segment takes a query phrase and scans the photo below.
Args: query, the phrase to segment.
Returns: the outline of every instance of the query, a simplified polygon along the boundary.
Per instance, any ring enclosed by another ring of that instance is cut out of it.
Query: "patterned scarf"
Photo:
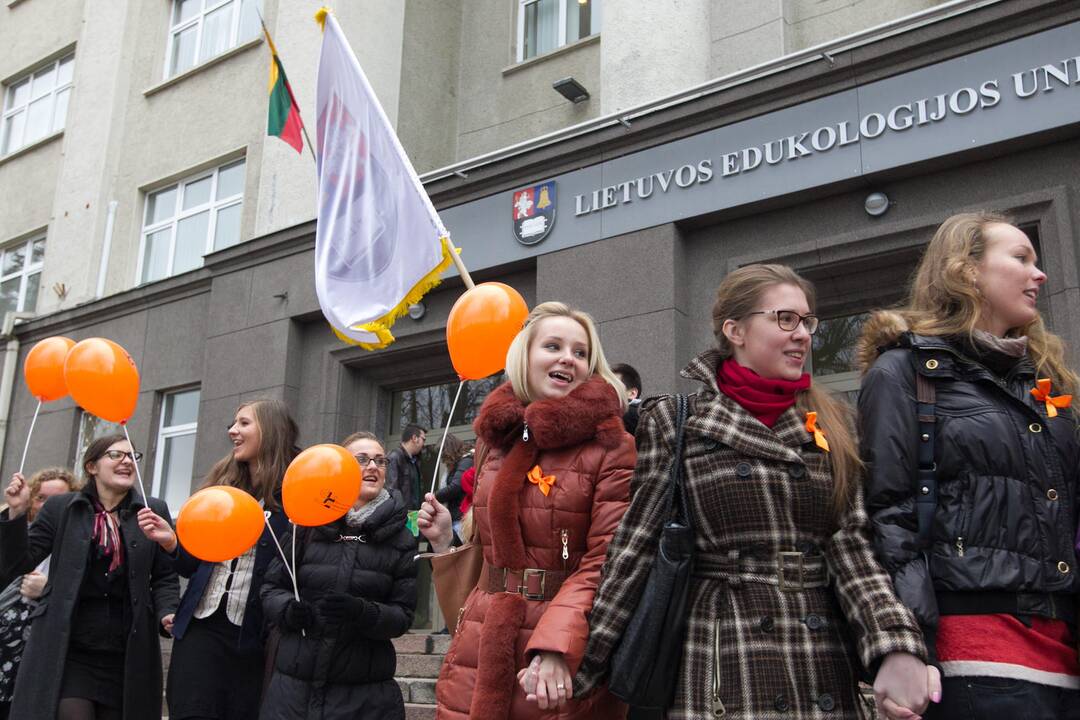
[[[778,378],[763,378],[752,370],[742,366],[732,358],[728,358],[721,365],[717,373],[718,388],[726,395],[734,400],[766,426],[772,428],[782,413],[795,403],[797,392],[810,387],[810,376],[805,372],[796,382]]]
[[[377,508],[390,499],[389,493],[384,487],[375,498],[359,508],[350,509],[346,514],[345,519],[346,524],[350,527],[359,528],[374,512]]]
[[[102,556],[111,558],[108,570],[112,572],[122,565],[124,560],[124,550],[120,535],[119,522],[113,514],[107,511],[96,497],[90,497],[95,512],[92,541],[96,543]]]

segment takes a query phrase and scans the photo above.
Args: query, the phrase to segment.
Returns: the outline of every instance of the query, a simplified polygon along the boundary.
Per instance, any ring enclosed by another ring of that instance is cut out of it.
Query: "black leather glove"
[[[283,613],[282,620],[284,626],[289,629],[295,631],[305,630],[310,628],[315,625],[316,615],[314,607],[310,603],[290,599],[287,604]]]
[[[319,602],[320,613],[328,625],[338,627],[359,622],[365,613],[368,603],[365,599],[341,593],[330,593],[323,597]]]

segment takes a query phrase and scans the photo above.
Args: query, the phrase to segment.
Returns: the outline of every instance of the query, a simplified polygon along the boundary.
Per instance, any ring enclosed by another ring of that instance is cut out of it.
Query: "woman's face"
[[[130,490],[134,484],[136,477],[135,465],[131,456],[132,449],[130,444],[124,439],[111,445],[103,456],[97,460],[86,464],[88,473],[94,477],[99,489],[106,488],[114,493],[121,494]],[[115,458],[111,457],[112,453],[118,456]]]
[[[553,316],[538,321],[528,351],[528,379],[530,394],[536,399],[558,399],[566,396],[588,378],[589,340],[585,328],[571,317]]]
[[[977,267],[976,286],[983,298],[983,307],[977,327],[1000,337],[1005,335],[1009,330],[1023,326],[1034,320],[1038,313],[1036,305],[1039,292],[1047,277],[1036,265],[1037,257],[1034,249],[1026,234],[1014,226],[995,222],[984,229],[986,244],[984,254]]]
[[[257,458],[261,443],[261,432],[252,406],[245,406],[238,410],[233,423],[228,429],[228,435],[233,445],[233,457],[238,461],[251,462]]]
[[[754,371],[763,378],[774,379],[797,380],[801,377],[806,357],[810,350],[811,338],[803,322],[799,322],[794,331],[780,329],[775,315],[776,311],[792,311],[802,316],[808,315],[810,310],[806,296],[798,286],[787,284],[778,284],[769,287],[762,293],[754,308],[758,314],[752,314],[738,320],[727,320],[724,324],[724,333],[733,348],[734,359],[741,365]]]
[[[359,496],[355,507],[360,507],[375,499],[383,489],[385,482],[385,468],[381,465],[385,460],[385,452],[381,444],[371,439],[359,439],[346,446],[347,451],[356,457],[361,466],[363,477]]]
[[[42,482],[36,495],[32,497],[31,504],[28,514],[28,520],[32,521],[48,499],[54,496],[70,492],[71,488],[65,480],[59,479],[53,479]]]

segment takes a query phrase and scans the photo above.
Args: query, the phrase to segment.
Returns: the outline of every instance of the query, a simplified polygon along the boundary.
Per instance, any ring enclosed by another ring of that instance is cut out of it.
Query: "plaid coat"
[[[718,351],[705,352],[681,373],[706,385],[692,400],[684,441],[685,480],[696,534],[697,562],[736,551],[746,561],[766,568],[776,552],[800,550],[823,555],[832,579],[826,587],[781,591],[774,574],[743,575],[743,582],[694,575],[680,677],[668,718],[691,719],[723,717],[786,720],[808,718],[858,718],[857,684],[862,667],[871,667],[890,651],[903,651],[926,658],[921,632],[910,611],[896,599],[890,580],[873,558],[861,485],[839,523],[830,517],[832,481],[829,456],[817,448],[794,407],[787,410],[770,430],[717,388]],[[574,696],[589,690],[606,675],[612,653],[641,594],[657,548],[660,527],[667,513],[664,500],[675,433],[675,404],[669,396],[646,402],[637,434],[638,452],[630,506],[610,546],[590,621],[590,637],[582,665],[574,681]]]

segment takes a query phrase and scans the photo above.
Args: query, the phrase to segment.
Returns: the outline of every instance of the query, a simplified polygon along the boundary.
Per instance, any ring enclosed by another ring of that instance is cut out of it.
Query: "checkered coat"
[[[717,388],[718,351],[708,351],[691,362],[682,375],[703,382],[705,389],[692,398],[684,439],[685,480],[695,529],[697,554],[719,555],[736,549],[744,556],[770,558],[777,552],[816,548],[825,558],[832,580],[827,587],[782,591],[775,582],[731,582],[694,576],[682,662],[674,702],[666,717],[690,720],[719,717],[787,720],[807,718],[858,718],[856,686],[863,667],[872,667],[890,651],[903,651],[926,658],[921,632],[910,611],[896,599],[890,580],[873,558],[861,486],[838,523],[830,514],[832,479],[828,455],[817,448],[794,406],[785,412],[770,430]],[[612,653],[643,590],[666,512],[664,498],[675,433],[675,401],[669,396],[646,402],[637,434],[638,450],[631,505],[610,545],[590,621],[590,635],[584,659],[574,682],[575,696],[590,689],[606,675]],[[713,680],[716,672],[719,691],[714,699]]]

